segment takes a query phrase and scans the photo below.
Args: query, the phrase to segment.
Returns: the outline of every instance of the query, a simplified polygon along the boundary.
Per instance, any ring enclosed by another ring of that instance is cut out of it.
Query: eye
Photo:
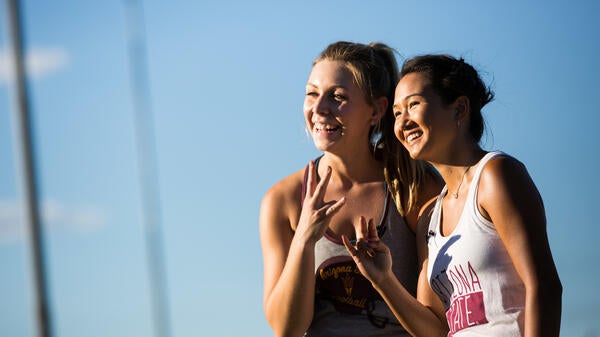
[[[395,110],[394,109],[393,114],[395,118],[399,118],[401,116],[402,112],[401,110]]]
[[[318,93],[314,91],[307,91],[305,95],[308,96],[313,97],[318,96]]]
[[[337,101],[342,101],[346,100],[346,96],[342,94],[338,93],[335,93],[331,96]]]
[[[409,110],[418,105],[419,105],[419,102],[417,101],[411,101],[408,105]]]

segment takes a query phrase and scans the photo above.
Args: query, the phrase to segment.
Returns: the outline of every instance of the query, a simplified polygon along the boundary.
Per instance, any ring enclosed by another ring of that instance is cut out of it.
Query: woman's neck
[[[447,186],[449,193],[457,193],[459,188],[467,182],[464,181],[469,181],[473,173],[472,168],[477,165],[477,164],[486,152],[477,145],[460,151],[456,151],[446,160],[438,162],[431,162],[432,165],[438,170]]]
[[[342,186],[351,186],[357,184],[384,181],[383,168],[383,163],[375,159],[371,153],[355,153],[344,156],[334,154],[329,152],[325,152],[319,163],[319,173],[323,175],[328,165],[332,168],[332,174],[331,181]]]

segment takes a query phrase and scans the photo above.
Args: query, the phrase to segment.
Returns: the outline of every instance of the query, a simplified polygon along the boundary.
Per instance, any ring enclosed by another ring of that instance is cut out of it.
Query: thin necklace
[[[465,171],[462,176],[461,180],[455,193],[451,193],[451,194],[453,197],[453,198],[457,199],[459,194],[460,188],[468,171],[469,171],[472,166],[469,166]]]

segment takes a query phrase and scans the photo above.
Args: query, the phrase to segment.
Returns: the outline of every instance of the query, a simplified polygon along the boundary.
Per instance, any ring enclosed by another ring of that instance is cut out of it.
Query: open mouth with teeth
[[[406,141],[410,143],[411,142],[416,139],[417,139],[422,136],[423,133],[420,131],[414,131],[405,136]]]
[[[341,126],[337,125],[323,124],[315,124],[314,128],[315,132],[320,133],[333,133],[337,132],[341,130]]]

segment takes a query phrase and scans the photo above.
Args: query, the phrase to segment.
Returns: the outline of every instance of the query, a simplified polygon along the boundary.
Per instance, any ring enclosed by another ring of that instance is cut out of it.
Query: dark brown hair
[[[469,130],[471,135],[476,142],[480,141],[484,128],[484,122],[481,110],[488,103],[493,100],[494,94],[489,87],[486,86],[473,66],[465,62],[462,58],[458,59],[449,55],[441,54],[431,54],[414,57],[406,61],[403,65],[400,75],[401,78],[410,73],[420,73],[427,77],[436,93],[441,97],[445,104],[449,104],[455,101],[459,96],[465,96],[469,99],[470,107],[470,121]]]

